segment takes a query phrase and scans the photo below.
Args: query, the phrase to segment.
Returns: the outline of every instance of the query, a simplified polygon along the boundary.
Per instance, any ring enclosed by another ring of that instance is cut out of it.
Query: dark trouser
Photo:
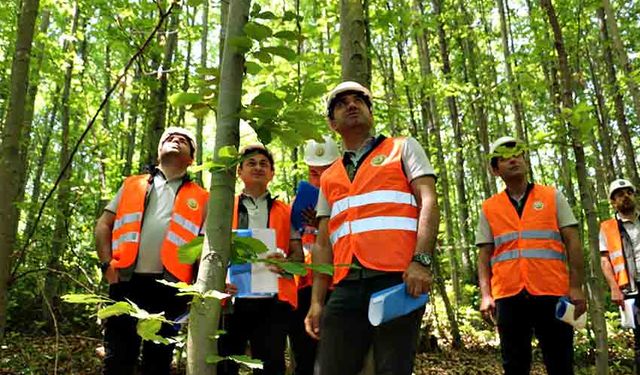
[[[109,297],[116,301],[124,301],[128,299],[135,303],[138,307],[152,313],[165,312],[165,317],[169,320],[173,320],[186,311],[189,298],[182,296],[176,296],[177,289],[161,284],[156,281],[161,276],[134,274],[130,281],[109,285]],[[141,339],[136,330],[137,319],[127,315],[121,315],[107,318],[105,324],[104,344],[106,353],[103,374],[108,375],[121,375],[134,374],[140,352]],[[142,374],[156,375],[169,374],[174,345],[156,344],[150,341],[143,341],[142,346],[142,364],[140,369]],[[158,334],[165,337],[175,336],[176,332],[172,325],[163,324]]]
[[[286,337],[287,325],[290,319],[291,306],[274,298],[259,299],[239,298],[235,300],[232,313],[224,314],[222,326],[226,333],[220,336],[218,346],[220,356],[244,355],[248,341],[251,348],[251,357],[263,361],[263,370],[254,370],[253,374],[276,375],[283,375],[286,369],[284,356],[286,344]],[[218,364],[218,375],[237,375],[239,371],[239,364],[226,359]]]
[[[292,312],[291,318],[289,324],[289,337],[295,361],[295,366],[294,375],[312,375],[314,367],[316,353],[317,341],[307,334],[304,325],[304,320],[309,310],[311,299],[311,292],[312,288],[309,286],[298,290],[298,308]]]
[[[506,375],[521,375],[530,373],[531,361],[531,342],[533,333],[538,340],[542,351],[544,364],[549,375],[573,375],[573,327],[555,318],[555,307],[559,297],[551,296],[532,296],[524,291],[517,295],[496,300],[497,321],[500,337],[503,366]]]
[[[634,360],[635,374],[640,375],[640,321],[638,318],[638,313],[636,313],[634,319],[635,317],[635,327],[637,327],[633,330],[634,336]],[[635,304],[636,308],[640,308],[640,293],[635,298]]]
[[[390,273],[381,276],[352,280],[342,280],[332,293],[324,309],[321,322],[320,333],[321,338],[318,353],[319,375],[355,375],[361,370],[365,358],[371,346],[373,347],[376,375],[411,375],[416,351],[419,328],[424,308],[419,309],[411,313],[375,327],[370,324],[368,318],[368,307],[371,294],[402,282],[402,273]]]

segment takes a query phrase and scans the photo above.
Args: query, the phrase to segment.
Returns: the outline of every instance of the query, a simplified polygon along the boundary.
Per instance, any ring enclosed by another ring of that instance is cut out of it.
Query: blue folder
[[[310,207],[315,209],[318,199],[319,189],[315,187],[306,181],[301,181],[298,185],[295,200],[292,207],[291,222],[294,228],[299,231],[303,229],[304,220],[302,215],[302,211]]]
[[[229,266],[228,273],[230,282],[237,287],[238,291],[235,297],[240,298],[252,298],[267,297],[275,295],[274,293],[251,293],[251,273],[252,263],[244,263],[242,264],[234,264]],[[253,234],[251,229],[240,229],[233,231],[237,237],[252,237]]]
[[[417,297],[413,297],[407,293],[405,282],[377,292],[371,295],[368,314],[369,320],[372,325],[376,326],[396,318],[407,314],[425,305],[429,299],[428,294],[423,294]]]

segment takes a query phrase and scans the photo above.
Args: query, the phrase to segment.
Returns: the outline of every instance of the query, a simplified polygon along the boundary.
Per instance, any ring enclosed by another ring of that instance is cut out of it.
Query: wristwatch
[[[431,268],[432,264],[432,256],[429,254],[425,252],[421,252],[413,255],[412,260],[412,262],[416,262],[427,268]]]
[[[105,273],[110,266],[110,262],[108,261],[106,262],[101,262],[100,265],[99,265],[102,272],[103,273]]]

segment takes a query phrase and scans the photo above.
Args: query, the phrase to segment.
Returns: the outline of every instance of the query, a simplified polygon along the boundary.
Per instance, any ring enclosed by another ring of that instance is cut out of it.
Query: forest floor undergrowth
[[[8,331],[5,342],[0,347],[0,375],[15,374],[101,374],[101,360],[96,353],[96,349],[101,345],[101,338],[74,335],[60,336],[56,343],[56,336],[30,336]],[[448,375],[501,374],[499,348],[493,344],[487,343],[481,345],[468,343],[464,350],[445,349],[434,353],[422,353],[417,355],[414,372],[415,375]],[[531,374],[536,375],[546,374],[537,348],[534,352],[534,362]],[[617,375],[632,374],[630,363],[616,363],[611,373]],[[593,366],[576,361],[576,374],[594,374]],[[179,369],[174,369],[173,374],[184,374],[184,362]]]

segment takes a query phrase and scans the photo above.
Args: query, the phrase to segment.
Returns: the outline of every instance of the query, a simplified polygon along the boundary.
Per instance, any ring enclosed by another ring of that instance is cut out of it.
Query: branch
[[[38,215],[28,236],[19,254],[15,265],[11,273],[10,282],[15,277],[16,273],[24,259],[27,250],[34,235],[47,203],[57,188],[66,172],[69,168],[72,162],[73,158],[77,152],[80,145],[93,126],[97,118],[108,102],[109,98],[117,88],[120,82],[125,76],[130,68],[136,60],[150,44],[154,37],[174,8],[175,4],[174,2],[165,13],[161,13],[160,18],[157,25],[149,35],[143,45],[138,50],[129,60],[121,73],[113,83],[111,87],[105,95],[99,107],[92,118],[87,125],[84,131],[76,143],[64,167],[60,172],[53,186],[42,203],[39,210]]]

